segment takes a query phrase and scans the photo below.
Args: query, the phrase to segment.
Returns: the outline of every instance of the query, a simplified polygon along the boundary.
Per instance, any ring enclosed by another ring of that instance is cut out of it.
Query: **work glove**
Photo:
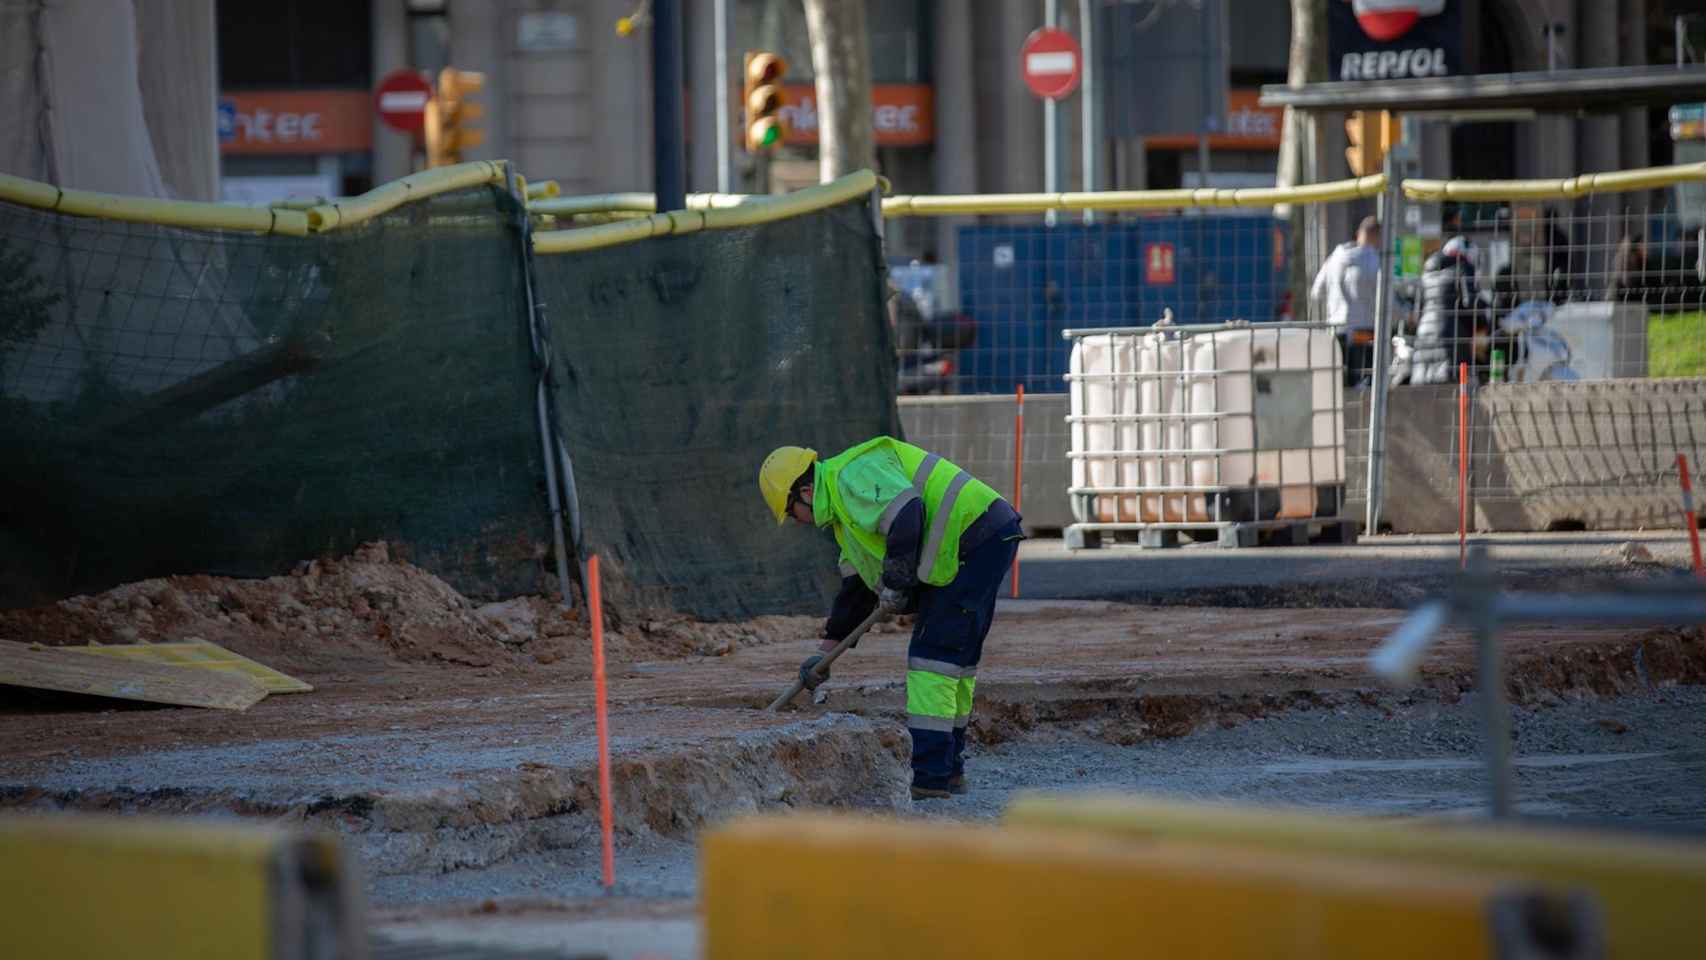
[[[885,585],[879,590],[879,606],[886,615],[893,615],[903,613],[908,607],[910,603],[909,591],[889,587]]]
[[[822,655],[814,654],[804,660],[799,669],[799,679],[806,689],[814,690],[824,681],[828,679],[829,671],[827,667],[816,673],[814,671],[823,659]]]

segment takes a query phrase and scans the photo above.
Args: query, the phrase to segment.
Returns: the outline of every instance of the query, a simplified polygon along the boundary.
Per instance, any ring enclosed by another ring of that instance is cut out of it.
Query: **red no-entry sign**
[[[1032,92],[1040,98],[1059,100],[1071,94],[1077,87],[1082,73],[1082,58],[1079,44],[1072,35],[1055,28],[1045,27],[1030,33],[1021,50],[1021,63],[1023,78]]]
[[[397,70],[385,76],[376,91],[376,106],[382,120],[391,127],[406,132],[418,132],[423,129],[425,109],[432,95],[432,87],[419,72],[410,70]]]

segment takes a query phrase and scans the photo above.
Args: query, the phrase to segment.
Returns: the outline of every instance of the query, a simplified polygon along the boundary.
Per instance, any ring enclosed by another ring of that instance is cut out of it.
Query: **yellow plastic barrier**
[[[557,216],[578,216],[619,214],[646,215],[656,212],[655,195],[648,193],[631,192],[569,197],[555,196],[530,203],[529,209],[531,213]],[[771,199],[761,195],[698,193],[686,195],[686,209],[693,210],[721,209]]]
[[[1412,867],[1484,870],[1592,891],[1603,905],[1609,956],[1622,958],[1698,956],[1705,941],[1697,913],[1706,902],[1706,843],[1676,839],[1642,839],[1583,830],[1433,821],[1406,821],[1157,801],[1112,796],[1063,798],[1031,795],[1018,798],[1007,811],[1003,822],[1018,827],[1076,831],[1106,840],[1111,837],[1157,839],[1273,853],[1358,857],[1404,869]]]
[[[539,200],[550,199],[558,197],[561,191],[559,183],[554,180],[547,180],[528,184],[525,194],[528,200]]]
[[[1706,161],[1688,164],[1589,174],[1560,179],[1497,181],[1464,181],[1411,179],[1403,181],[1402,188],[1406,198],[1419,201],[1462,200],[1486,201],[1509,200],[1569,199],[1602,192],[1617,192],[1663,188],[1686,182],[1706,182]]]
[[[885,198],[882,209],[885,217],[944,215],[1020,214],[1049,211],[1112,211],[1223,207],[1266,207],[1282,203],[1314,203],[1373,196],[1385,189],[1386,177],[1382,174],[1290,188],[1208,188],[1167,190],[941,196],[898,196]]]
[[[291,960],[302,957],[364,955],[366,930],[359,888],[333,839],[279,828],[228,822],[58,815],[0,817],[0,930],[5,931],[3,953],[12,957],[121,957],[130,960]]]
[[[375,218],[408,202],[460,189],[491,183],[502,183],[505,179],[503,161],[475,161],[423,171],[383,185],[356,197],[342,198],[312,207],[306,213],[310,230],[321,232],[353,225]]]
[[[0,200],[71,215],[190,228],[217,229],[300,236],[364,222],[408,202],[467,187],[504,181],[504,161],[477,161],[417,173],[383,185],[359,196],[307,203],[288,202],[268,207],[261,207],[130,197],[62,188],[0,173]],[[536,186],[544,195],[555,196],[554,180]]]
[[[989,960],[1012,957],[1417,958],[1468,960],[1498,956],[1589,956],[1595,945],[1590,905],[1466,873],[1157,842],[1119,843],[1046,831],[816,815],[748,818],[706,833],[700,868],[706,956],[712,960],[753,957],[973,957]],[[1544,932],[1556,932],[1563,948],[1556,953],[1522,952]]]
[[[534,251],[541,254],[567,253],[608,247],[656,236],[688,234],[703,230],[736,228],[781,220],[838,205],[869,194],[878,186],[878,178],[870,170],[862,170],[833,181],[779,196],[743,198],[726,206],[674,211],[582,229],[543,231],[534,234]],[[562,199],[535,204],[530,208],[533,213],[558,213]],[[562,212],[579,213],[597,212],[590,208]],[[629,195],[650,200],[650,194]]]
[[[72,215],[169,226],[303,236],[309,232],[309,218],[301,212],[286,209],[248,207],[237,205],[132,197],[79,190],[66,190],[55,186],[0,173],[0,199],[21,205]]]

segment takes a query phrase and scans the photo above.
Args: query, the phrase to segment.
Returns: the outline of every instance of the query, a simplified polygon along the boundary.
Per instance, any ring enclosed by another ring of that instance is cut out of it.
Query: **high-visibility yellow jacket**
[[[880,590],[889,528],[905,506],[922,499],[925,535],[919,553],[917,579],[926,584],[945,587],[959,571],[961,534],[1000,497],[992,488],[938,455],[884,435],[858,445],[817,464],[814,482],[813,511],[818,527],[832,527],[844,568],[850,567],[872,591]]]

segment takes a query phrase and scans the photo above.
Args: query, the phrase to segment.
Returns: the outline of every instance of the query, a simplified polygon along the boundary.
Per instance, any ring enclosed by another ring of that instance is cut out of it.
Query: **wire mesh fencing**
[[[156,575],[194,571],[253,576],[280,572],[307,558],[347,552],[366,539],[390,539],[396,551],[475,596],[544,591],[541,544],[548,542],[518,256],[512,197],[493,186],[446,193],[411,203],[359,226],[316,237],[267,236],[80,217],[0,203],[0,436],[8,455],[0,486],[0,558],[7,568],[3,601],[27,602]]]
[[[74,192],[10,181],[0,207],[0,470],[0,605],[37,603],[154,576],[187,573],[265,576],[378,539],[468,596],[484,598],[565,591],[568,545],[604,553],[606,598],[710,618],[820,609],[836,588],[832,544],[801,531],[778,530],[750,484],[765,451],[787,442],[831,450],[896,429],[891,339],[883,322],[880,233],[867,172],[793,200],[744,209],[739,224],[704,219],[677,237],[617,229],[540,257],[512,174],[502,186],[484,169],[381,191],[324,205],[323,232],[264,236],[216,225],[277,219],[266,211],[211,205],[171,209],[177,226],[57,213],[50,206]],[[132,202],[123,216],[158,221],[160,206]]]
[[[1288,269],[1290,227],[1268,208],[1181,209],[1098,211],[1087,221],[1081,212],[990,214],[956,219],[949,263],[917,262],[891,264],[889,313],[895,335],[901,416],[910,437],[953,459],[1010,498],[1018,485],[1028,526],[1051,531],[1079,521],[1068,505],[1070,363],[1073,344],[1062,334],[1071,329],[1147,326],[1156,323],[1269,322],[1291,316]],[[1016,392],[1022,387],[1026,397],[1023,453],[1015,453]]]
[[[1674,525],[1678,516],[1676,454],[1700,455],[1701,377],[1706,371],[1706,258],[1702,218],[1680,199],[1680,188],[1548,200],[1402,201],[1400,217],[1416,228],[1393,237],[1390,254],[1393,271],[1392,350],[1389,437],[1405,437],[1406,471],[1452,489],[1463,442],[1455,394],[1464,370],[1471,399],[1467,469],[1470,529],[1574,529]],[[1401,528],[1416,523],[1418,504],[1384,496],[1383,515]],[[1385,476],[1393,479],[1397,463],[1388,463]]]
[[[897,341],[900,395],[1012,394],[1021,385],[1029,395],[1065,393],[1070,346],[1061,336],[1066,329],[1147,325],[1168,318],[1174,323],[1269,322],[1291,315],[1287,283],[1288,225],[1263,207],[1247,213],[1201,212],[1103,214],[1091,224],[1063,215],[1051,226],[1043,214],[979,218],[956,228],[953,266],[916,262],[890,268],[895,289],[890,311]]]
[[[1213,473],[1197,448],[1254,460],[1257,448],[1168,442],[1194,416],[1225,419],[1225,405],[1181,410],[1148,406],[1139,384],[1173,381],[1187,398],[1194,384],[1142,368],[1146,339],[1170,326],[1181,345],[1203,334],[1192,326],[1288,324],[1331,342],[1337,393],[1326,406],[1298,400],[1299,417],[1336,411],[1331,441],[1298,448],[1331,447],[1333,494],[1316,493],[1314,519],[1366,519],[1372,447],[1385,447],[1379,522],[1407,530],[1453,530],[1457,527],[1458,370],[1466,364],[1472,396],[1468,436],[1471,527],[1522,529],[1671,523],[1675,455],[1694,452],[1698,379],[1706,370],[1706,246],[1689,168],[1648,172],[1658,189],[1529,200],[1404,200],[1401,186],[1390,190],[1380,219],[1361,223],[1374,206],[1368,191],[1294,205],[1295,221],[1276,218],[1274,209],[1101,212],[1087,224],[1074,212],[968,216],[956,230],[953,266],[911,262],[891,267],[902,418],[927,444],[981,463],[990,482],[1012,486],[1002,455],[1024,461],[1027,514],[1113,533],[1268,525],[1302,514],[1269,486],[1323,487],[1265,477],[1246,485],[1275,494],[1234,501],[1236,483]],[[1021,457],[1006,425],[1019,386],[1035,411],[1054,397],[1068,429],[1046,444],[1032,415]],[[1115,331],[1133,338],[1124,346],[1104,344],[1095,370],[1073,366],[1090,337]],[[1387,390],[1375,404],[1376,323],[1385,310]],[[1100,375],[1125,386],[1090,397],[1073,393]],[[977,415],[952,411],[952,397],[980,396]],[[1505,184],[1512,196],[1545,197],[1546,186]],[[1379,445],[1369,430],[1377,405],[1386,411]],[[1280,404],[1277,396],[1260,394],[1246,415]],[[1292,249],[1307,249],[1303,264],[1290,263]],[[1048,478],[1039,498],[1031,476]],[[1294,221],[1307,242],[1292,245]]]
[[[1699,376],[1706,373],[1706,246],[1701,243],[1701,224],[1670,203],[1647,206],[1648,194],[1610,193],[1569,201],[1407,202],[1412,218],[1430,229],[1395,237],[1395,383],[1455,383],[1459,365],[1467,362],[1477,383]]]

